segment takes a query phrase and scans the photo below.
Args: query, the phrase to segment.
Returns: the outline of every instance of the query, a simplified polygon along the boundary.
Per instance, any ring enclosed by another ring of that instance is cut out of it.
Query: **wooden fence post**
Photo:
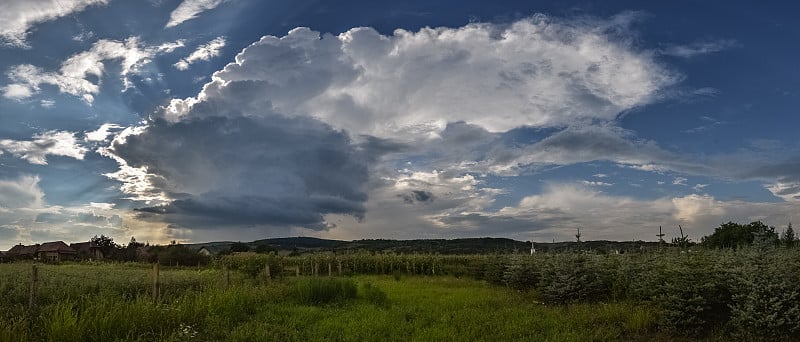
[[[38,283],[38,270],[36,265],[34,263],[31,270],[31,280],[29,298],[29,307],[31,310],[34,308],[36,300],[36,295]]]
[[[153,298],[154,302],[158,303],[160,296],[160,285],[159,264],[157,261],[153,266]]]
[[[329,277],[332,276],[332,266],[330,262],[328,264],[328,275]]]
[[[315,277],[319,275],[319,264],[318,262],[314,262],[313,265],[313,274]]]
[[[296,277],[299,277],[301,273],[300,270],[300,266],[296,266],[295,269],[296,273]]]
[[[271,275],[270,268],[269,264],[266,264],[265,267],[265,273],[267,281],[267,282],[271,281]]]
[[[342,262],[340,259],[338,262],[338,275],[341,276],[342,276]]]

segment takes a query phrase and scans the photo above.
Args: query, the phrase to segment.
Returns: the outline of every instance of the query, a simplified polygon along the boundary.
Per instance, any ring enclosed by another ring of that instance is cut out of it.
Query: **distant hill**
[[[324,239],[309,237],[287,237],[279,238],[263,239],[245,243],[252,250],[268,247],[269,250],[290,251],[301,253],[307,252],[330,251],[342,252],[355,251],[406,253],[470,254],[493,254],[528,253],[530,249],[530,243],[506,238],[491,238],[487,237],[477,238],[443,239],[392,240],[386,239],[367,239],[348,241]],[[595,250],[608,252],[619,251],[629,251],[659,247],[657,242],[633,241],[599,241],[540,243],[535,243],[536,251],[547,252],[578,250]],[[185,246],[198,249],[205,246],[211,253],[217,253],[228,250],[236,242],[228,241],[191,244]]]

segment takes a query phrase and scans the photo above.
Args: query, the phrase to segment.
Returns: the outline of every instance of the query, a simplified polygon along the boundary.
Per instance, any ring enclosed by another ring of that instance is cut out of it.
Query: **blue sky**
[[[800,30],[792,15],[799,10],[794,3],[590,1],[471,1],[343,2],[222,0],[11,0],[0,3],[0,247],[54,240],[81,241],[103,233],[122,243],[133,237],[149,242],[232,240],[301,235],[345,239],[374,238],[440,238],[494,236],[538,241],[569,240],[579,227],[585,239],[654,240],[658,225],[668,234],[680,224],[697,240],[722,222],[761,220],[780,229],[798,215],[800,196],[800,147],[797,140]]]

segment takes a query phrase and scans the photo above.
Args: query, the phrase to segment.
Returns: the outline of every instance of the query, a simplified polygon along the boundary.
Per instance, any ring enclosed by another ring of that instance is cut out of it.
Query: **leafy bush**
[[[321,305],[335,302],[339,302],[356,298],[357,292],[357,286],[352,280],[339,278],[308,278],[301,279],[296,283],[294,291],[295,297],[300,303],[314,305]]]

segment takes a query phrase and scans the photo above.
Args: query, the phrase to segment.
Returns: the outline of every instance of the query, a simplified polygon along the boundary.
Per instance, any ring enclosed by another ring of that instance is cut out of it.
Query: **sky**
[[[573,240],[578,228],[584,240],[655,240],[660,225],[668,239],[678,235],[678,224],[695,242],[724,222],[763,221],[780,231],[800,216],[800,115],[800,29],[795,2],[681,1],[365,1],[161,0],[5,0],[0,3],[0,248],[57,240],[79,242],[103,234],[125,244],[131,237],[152,243],[256,240],[269,237],[310,236],[332,239],[502,237],[542,242]]]

